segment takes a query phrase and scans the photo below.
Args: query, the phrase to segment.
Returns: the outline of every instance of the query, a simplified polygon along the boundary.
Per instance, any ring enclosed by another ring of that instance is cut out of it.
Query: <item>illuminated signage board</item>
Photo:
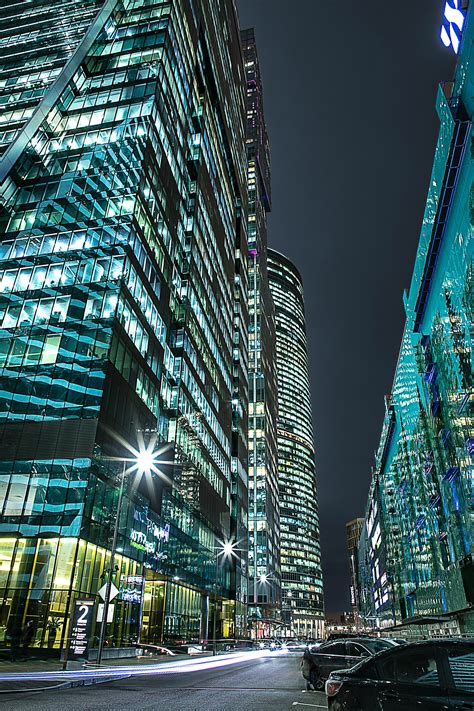
[[[72,616],[72,622],[69,640],[68,659],[73,660],[77,660],[84,659],[87,655],[89,637],[91,633],[92,620],[95,598],[83,598],[74,600]]]
[[[169,542],[170,534],[170,524],[160,525],[150,519],[145,510],[135,510],[134,515],[134,524],[130,531],[130,545],[136,549],[144,552],[148,559],[152,559],[156,562],[165,560],[167,556],[162,547]]]
[[[120,580],[121,594],[121,599],[125,602],[138,603],[139,605],[142,601],[144,582],[144,577],[140,575],[136,575],[132,576],[122,575]]]
[[[157,543],[163,541],[168,543],[170,528],[168,523],[163,527],[159,527],[153,524],[148,527],[146,532],[133,529],[131,530],[130,537],[131,545],[136,548],[147,552],[148,553],[155,553],[157,550]]]
[[[440,34],[443,44],[447,47],[452,47],[453,51],[457,54],[459,50],[463,28],[465,23],[466,15],[461,6],[461,0],[447,0],[445,4],[444,15],[444,19]]]

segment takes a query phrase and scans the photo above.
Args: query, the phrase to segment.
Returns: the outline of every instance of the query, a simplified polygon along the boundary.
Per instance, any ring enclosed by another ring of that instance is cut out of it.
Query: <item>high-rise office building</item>
[[[357,624],[358,614],[358,591],[357,578],[359,566],[358,563],[358,552],[360,536],[364,523],[364,518],[357,518],[346,523],[346,538],[349,560],[350,584],[350,602],[355,621]]]
[[[472,11],[466,16],[466,3],[457,3],[456,26],[450,26],[448,11],[441,38],[461,54],[453,82],[440,85],[436,104],[441,124],[411,285],[405,297],[406,321],[391,394],[387,399],[381,437],[376,456],[359,550],[360,605],[363,614],[380,626],[409,623],[427,624],[427,630],[474,633],[473,501],[472,496],[474,435],[473,359],[474,285],[472,219],[472,188],[474,180],[474,161],[472,147],[473,92],[474,68],[472,61],[474,19]]]
[[[268,251],[269,283],[275,307],[276,329],[276,355],[278,382],[278,473],[281,539],[282,608],[286,622],[287,633],[320,638],[324,630],[324,612],[315,459],[303,288],[301,277],[293,263],[286,257],[273,250]]]
[[[19,2],[15,0],[3,0],[0,7],[0,103],[1,109],[0,130],[0,156],[15,139],[31,117],[34,111],[58,76],[89,28],[98,10],[103,4],[103,0],[36,0],[32,2]]]
[[[20,59],[15,60],[21,80],[12,97],[35,90],[36,111],[21,118],[0,163],[0,600],[0,623],[12,638],[30,621],[34,630],[32,644],[59,649],[65,643],[73,600],[80,595],[94,599],[110,572],[113,531],[118,520],[118,538],[112,574],[119,592],[107,634],[113,644],[126,645],[140,633],[142,641],[208,638],[215,616],[217,637],[239,636],[245,633],[246,560],[216,561],[219,543],[247,534],[247,383],[246,376],[247,165],[245,147],[245,84],[237,19],[233,0],[106,0],[91,17],[92,2],[61,3],[76,8],[78,29],[66,53],[63,48],[67,33],[58,32],[61,60],[48,62],[58,54],[46,7],[60,4],[31,0],[28,10],[41,12],[40,32],[26,41],[37,43],[38,72],[23,72]],[[122,512],[117,517],[122,461],[147,447],[158,451],[158,465],[126,472]],[[5,13],[0,9],[0,37],[4,36]],[[28,45],[28,61],[34,66],[35,47]],[[34,82],[53,80],[43,93]],[[64,64],[58,76],[42,73]],[[15,75],[9,75],[5,87],[15,84]]]
[[[273,302],[269,288],[267,269],[267,214],[271,208],[270,151],[263,106],[263,91],[254,31],[250,29],[242,31],[241,36],[247,84],[247,132],[246,137],[248,168],[248,297],[249,319],[248,325],[249,369],[249,423],[248,436],[249,458],[249,618],[255,622],[253,629],[256,634],[268,635],[274,631],[273,622],[277,620],[281,600],[280,577],[280,530],[278,494],[276,417],[277,413],[277,381],[275,361],[275,323]]]

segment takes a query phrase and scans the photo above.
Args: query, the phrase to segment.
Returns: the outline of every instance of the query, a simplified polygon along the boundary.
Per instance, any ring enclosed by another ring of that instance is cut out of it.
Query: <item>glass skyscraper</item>
[[[278,492],[276,419],[277,415],[277,382],[275,358],[275,320],[273,302],[269,288],[267,268],[267,215],[271,207],[270,152],[263,106],[263,91],[254,32],[250,29],[241,32],[242,45],[247,83],[247,129],[246,138],[248,165],[248,303],[249,311],[248,334],[249,362],[249,421],[248,436],[249,458],[249,617],[257,634],[268,636],[274,631],[272,624],[279,619],[277,612],[281,602],[280,575],[280,528]]]
[[[15,0],[3,0],[0,9],[0,156],[15,139],[31,117],[34,111],[58,76],[89,28],[104,0],[37,0],[28,3]]]
[[[358,624],[358,587],[357,583],[359,566],[358,561],[358,551],[361,532],[364,526],[364,518],[356,518],[346,523],[346,538],[349,561],[350,585],[350,602],[355,623]]]
[[[406,322],[391,394],[387,399],[381,437],[376,456],[359,554],[359,597],[362,614],[382,626],[417,622],[459,633],[472,634],[474,629],[473,500],[474,408],[472,367],[474,306],[474,241],[472,237],[474,164],[472,149],[473,81],[472,45],[474,32],[474,20],[471,11],[465,19],[459,59],[454,82],[440,85],[437,98],[437,109],[441,125],[411,285],[405,297]]]
[[[13,3],[2,3],[0,16],[0,97],[9,107],[0,130],[0,332],[0,645],[31,621],[34,631],[32,644],[57,650],[65,645],[73,600],[79,596],[96,597],[110,569],[110,548],[117,509],[121,463],[116,460],[154,442],[162,460],[157,472],[127,475],[113,575],[119,591],[108,635],[111,645],[127,645],[141,633],[141,641],[208,639],[214,614],[218,637],[240,636],[247,633],[245,550],[229,564],[215,566],[218,541],[247,539],[247,165],[245,145],[245,78],[236,13],[232,0],[121,0],[62,2],[33,0],[21,20],[15,21]],[[16,23],[18,36],[6,50],[5,43]]]
[[[276,356],[278,383],[278,486],[279,490],[282,593],[282,611],[286,624],[286,633],[320,638],[324,631],[324,614],[315,459],[303,288],[301,277],[295,266],[288,258],[273,250],[268,250],[268,271],[270,288],[275,307],[276,331]]]

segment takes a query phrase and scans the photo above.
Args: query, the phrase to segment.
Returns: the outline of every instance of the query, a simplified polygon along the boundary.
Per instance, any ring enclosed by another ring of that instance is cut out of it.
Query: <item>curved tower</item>
[[[324,615],[317,493],[314,454],[314,445],[302,277],[291,261],[276,251],[268,249],[268,272],[270,288],[274,300],[276,324],[276,351],[278,386],[278,444],[281,557],[282,609],[287,635],[321,636],[324,628]]]

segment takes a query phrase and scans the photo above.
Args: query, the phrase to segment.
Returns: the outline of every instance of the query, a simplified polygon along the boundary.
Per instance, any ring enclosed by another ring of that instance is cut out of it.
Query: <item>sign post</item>
[[[120,597],[123,602],[138,605],[137,630],[136,640],[138,645],[140,643],[141,631],[141,623],[143,611],[143,606],[145,579],[144,569],[143,567],[141,575],[121,575],[120,582]],[[134,607],[134,611],[136,614],[136,607]]]
[[[70,636],[68,648],[68,660],[74,660],[78,661],[85,660],[87,656],[88,644],[93,618],[93,611],[95,602],[95,598],[81,598],[74,601]]]
[[[113,622],[114,609],[114,605],[110,604],[113,599],[119,594],[119,591],[112,581],[110,585],[108,600],[106,620],[104,617],[105,602],[107,595],[107,584],[105,584],[99,589],[98,593],[104,602],[103,604],[99,602],[97,617],[97,621],[104,625],[104,624],[108,624]]]
[[[121,587],[120,592],[122,601],[132,603],[137,603],[141,605],[143,596],[144,580],[144,575],[122,575],[120,582]]]

